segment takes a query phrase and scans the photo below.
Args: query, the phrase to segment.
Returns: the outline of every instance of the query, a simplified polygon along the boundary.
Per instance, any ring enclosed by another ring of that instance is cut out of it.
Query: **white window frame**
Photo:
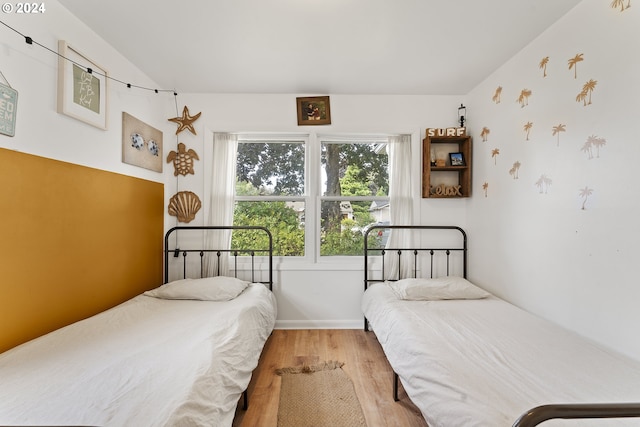
[[[320,222],[322,202],[334,200],[345,201],[389,201],[389,196],[322,196],[321,167],[321,149],[323,143],[366,143],[377,142],[386,145],[390,134],[328,134],[306,133],[257,133],[237,132],[238,144],[245,142],[301,142],[305,144],[305,191],[303,195],[295,196],[258,196],[235,196],[235,201],[303,201],[305,205],[305,256],[282,256],[274,257],[274,264],[281,268],[296,270],[310,269],[322,265],[322,269],[329,268],[339,270],[353,270],[362,269],[362,264],[354,261],[357,256],[320,256],[320,243],[321,227]]]
[[[318,134],[316,144],[317,160],[316,164],[317,170],[316,196],[316,215],[314,243],[316,247],[314,252],[315,258],[315,263],[322,264],[353,265],[355,256],[351,255],[346,255],[320,256],[320,246],[321,226],[320,222],[322,202],[327,201],[388,201],[390,196],[326,196],[322,195],[321,169],[321,149],[323,143],[348,144],[362,143],[363,144],[374,143],[387,144],[390,135],[385,135],[377,134],[373,135],[361,134]]]
[[[315,220],[312,213],[316,209],[310,210],[310,203],[309,190],[311,182],[310,163],[310,152],[312,151],[310,141],[311,135],[307,133],[244,133],[237,133],[238,144],[256,142],[302,142],[305,146],[305,172],[304,177],[305,183],[303,195],[289,196],[235,196],[235,201],[301,201],[305,203],[305,256],[280,256],[274,257],[274,262],[281,266],[285,260],[287,264],[292,263],[311,263],[313,259],[312,248],[313,243],[309,237],[310,235],[309,222],[311,219]]]

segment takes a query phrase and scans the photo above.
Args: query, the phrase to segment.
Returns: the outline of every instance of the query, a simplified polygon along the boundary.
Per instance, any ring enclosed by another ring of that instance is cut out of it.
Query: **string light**
[[[113,81],[123,84],[129,89],[134,88],[142,90],[153,91],[157,94],[161,92],[171,92],[174,97],[176,111],[176,115],[178,115],[178,105],[177,98],[178,94],[174,89],[166,90],[151,88],[131,84],[110,76],[95,71],[90,68],[85,68],[89,74],[96,74]],[[70,62],[84,69],[82,65],[41,44],[34,40],[30,37],[26,36],[4,22],[0,21],[1,24],[23,37],[28,45],[32,45],[35,44],[65,60]],[[176,175],[176,187],[179,187],[179,182],[178,177]],[[179,144],[178,138],[179,137],[176,133],[176,144]],[[178,237],[176,232],[176,242]],[[176,219],[176,225],[178,222],[177,217]]]
[[[128,83],[108,75],[94,71],[90,68],[86,68],[80,64],[43,45],[32,38],[23,34],[14,28],[2,21],[0,21],[1,24],[23,37],[28,45],[32,45],[34,44],[56,55],[61,58],[87,70],[89,74],[99,75],[105,78],[122,84],[129,88],[134,88],[142,90],[153,91],[157,94],[161,92],[172,93],[176,98],[178,94],[174,89],[158,89],[141,86]]]
[[[157,94],[161,92],[171,92],[174,97],[176,111],[176,115],[178,115],[178,105],[177,98],[178,94],[175,89],[167,90],[158,89],[145,87],[128,83],[113,77],[102,73],[96,72],[90,68],[85,68],[89,74],[94,74],[99,75],[107,79],[123,84],[129,89],[134,88],[142,90],[153,91]],[[84,68],[82,65],[41,44],[34,40],[30,37],[26,36],[4,22],[0,21],[1,24],[23,37],[24,37],[26,43],[30,45],[34,44],[80,67]],[[178,143],[178,135],[176,135],[176,143]]]

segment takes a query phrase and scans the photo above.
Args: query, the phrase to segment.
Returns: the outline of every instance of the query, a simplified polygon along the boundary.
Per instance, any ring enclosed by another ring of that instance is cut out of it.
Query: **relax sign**
[[[0,84],[0,134],[11,136],[15,136],[15,127],[17,106],[18,92],[10,87]]]

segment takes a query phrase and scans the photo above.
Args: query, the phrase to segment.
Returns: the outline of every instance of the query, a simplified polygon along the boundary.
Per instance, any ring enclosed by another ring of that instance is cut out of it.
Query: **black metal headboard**
[[[444,257],[446,266],[444,274],[448,275],[451,271],[451,256],[455,253],[461,253],[461,276],[467,278],[467,237],[465,232],[462,228],[455,226],[400,225],[374,225],[364,233],[364,289],[366,290],[370,283],[401,279],[400,274],[401,268],[398,268],[398,278],[386,278],[386,256],[397,256],[397,262],[399,266],[404,262],[410,262],[412,267],[412,277],[417,277],[422,265],[428,268],[429,277],[434,277],[436,259]],[[422,242],[412,247],[384,247],[385,242],[395,230],[406,230],[414,234]],[[372,256],[379,256],[381,264],[381,275],[378,279],[370,277],[370,261]],[[432,241],[426,231],[447,232],[451,231],[444,241]]]
[[[421,277],[436,277],[449,274],[455,269],[451,262],[454,254],[460,255],[456,266],[462,277],[467,278],[467,237],[465,232],[462,228],[455,226],[390,225],[374,225],[364,233],[364,288],[365,292],[371,283],[402,279],[401,275],[403,262],[409,262],[413,278],[418,277],[418,272],[424,273],[423,269],[428,271],[428,276],[421,273]],[[403,230],[414,234],[415,240],[421,241],[419,245],[412,242],[412,246],[406,247],[387,246],[387,241],[393,232],[399,232]],[[398,276],[394,278],[388,278],[386,274],[386,262],[389,257],[396,257],[398,270]],[[381,275],[377,278],[370,277],[370,261],[375,257],[379,258]],[[364,330],[369,331],[367,319],[364,318]],[[396,377],[395,393],[397,396],[397,375]]]
[[[182,268],[182,278],[188,277],[189,266],[193,267],[192,264],[198,265],[200,270],[198,273],[200,277],[205,277],[205,254],[214,253],[219,259],[224,253],[233,258],[233,269],[237,278],[238,273],[239,257],[249,257],[251,266],[250,281],[265,284],[271,291],[273,287],[273,240],[271,232],[264,227],[254,226],[178,226],[170,229],[165,233],[164,248],[164,283],[169,282],[169,264],[177,264],[175,259],[172,263],[170,258],[183,258],[178,263]],[[241,248],[202,248],[206,231],[227,230],[236,231],[243,230],[255,232],[267,237],[267,244],[256,243],[262,239],[253,239],[251,247]],[[266,280],[256,280],[256,257],[265,257],[268,261],[268,271]],[[189,263],[188,254],[194,254],[200,258],[194,263]],[[188,232],[193,239],[184,238]],[[182,237],[178,245],[178,233]],[[218,274],[220,274],[220,262],[218,262]],[[176,241],[171,244],[172,237]]]

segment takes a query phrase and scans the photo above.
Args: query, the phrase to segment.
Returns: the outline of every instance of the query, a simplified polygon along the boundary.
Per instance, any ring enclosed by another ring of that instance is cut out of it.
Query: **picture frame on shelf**
[[[450,163],[451,166],[465,166],[465,162],[464,155],[462,152],[451,152],[453,153],[449,153]]]
[[[314,97],[297,97],[296,100],[298,125],[327,125],[331,123],[330,101],[329,96],[318,96]]]
[[[58,76],[57,99],[57,112],[71,117],[103,130],[107,130],[107,121],[108,75],[107,70],[102,67],[63,40],[58,40]]]

